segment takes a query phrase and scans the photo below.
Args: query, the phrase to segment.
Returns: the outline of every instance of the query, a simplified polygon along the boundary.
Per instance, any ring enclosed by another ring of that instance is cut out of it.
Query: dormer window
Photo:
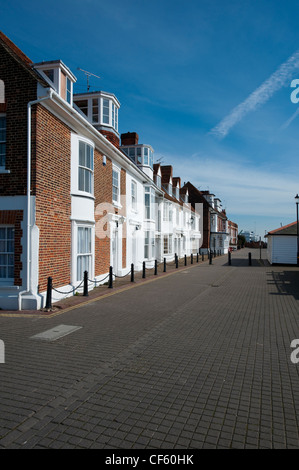
[[[154,174],[154,181],[156,185],[160,190],[161,188],[161,176],[156,174],[155,176]]]
[[[98,91],[100,92],[94,92],[79,94],[75,94],[73,99],[75,104],[86,116],[89,122],[91,122],[97,130],[112,128],[111,129],[118,133],[118,111],[120,104],[114,95],[109,93]]]
[[[126,146],[121,146],[122,151],[128,156],[129,156],[132,161],[138,165],[153,168],[153,151],[150,147],[143,145],[140,145],[136,146],[132,146],[134,147]]]
[[[69,104],[72,105],[73,97],[73,85],[76,81],[76,77],[72,73],[65,65],[61,60],[56,61],[42,62],[34,65],[35,69],[44,77],[55,90],[59,95],[62,98]]]
[[[53,82],[54,85],[54,69],[47,69],[49,70],[44,70],[45,75]]]

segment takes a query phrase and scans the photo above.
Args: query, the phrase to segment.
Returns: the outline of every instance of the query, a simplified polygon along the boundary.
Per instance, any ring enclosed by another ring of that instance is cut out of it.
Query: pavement
[[[0,449],[154,449],[286,449],[299,447],[298,423],[299,411],[299,367],[292,341],[299,337],[299,268],[287,266],[270,266],[265,259],[265,251],[251,249],[243,249],[232,253],[230,266],[227,256],[215,257],[212,264],[207,261],[192,264],[164,273],[108,290],[100,295],[71,300],[50,312],[0,313],[0,338],[5,346],[5,362],[0,364]],[[252,264],[247,263],[249,251],[252,257]]]

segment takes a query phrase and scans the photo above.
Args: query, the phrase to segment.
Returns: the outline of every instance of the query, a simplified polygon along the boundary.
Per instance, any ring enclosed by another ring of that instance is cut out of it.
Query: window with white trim
[[[172,216],[173,212],[172,208],[172,204],[168,202],[164,202],[163,207],[163,221],[172,222]]]
[[[163,238],[163,250],[164,254],[169,254],[173,253],[173,235],[171,234],[167,235],[164,235]]]
[[[103,123],[105,124],[109,124],[110,122],[110,111],[109,100],[107,99],[103,99]]]
[[[1,226],[0,229],[0,280],[9,281],[13,281],[14,279],[14,226]]]
[[[6,115],[0,115],[0,168],[5,168],[6,154]]]
[[[94,164],[94,154],[92,146],[82,141],[79,141],[79,157],[78,190],[93,194],[93,182],[94,174],[93,176]]]
[[[81,226],[83,227],[78,227],[77,236],[77,281],[82,281],[84,276],[84,271],[91,272],[92,264],[92,248],[91,237],[92,231],[91,227],[85,227]]]
[[[112,199],[115,204],[119,204],[120,202],[120,173],[118,170],[114,169],[113,168],[112,175]]]
[[[134,181],[132,181],[131,184],[131,195],[132,209],[135,210],[137,209],[137,183]]]
[[[145,189],[144,199],[145,205],[145,219],[154,219],[155,196],[155,193],[153,188],[146,186]]]
[[[66,78],[66,101],[70,104],[71,104],[72,94],[72,85],[71,81],[67,76]]]
[[[144,248],[144,258],[147,259],[151,259],[154,257],[155,251],[155,239],[154,232],[150,231],[145,231]]]

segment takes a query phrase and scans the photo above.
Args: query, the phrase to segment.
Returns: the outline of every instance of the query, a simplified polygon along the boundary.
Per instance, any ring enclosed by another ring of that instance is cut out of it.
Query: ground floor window
[[[154,257],[155,251],[155,241],[154,232],[149,231],[145,231],[144,248],[144,258],[146,259],[150,259]]]
[[[10,226],[0,226],[0,279],[7,281],[14,280],[14,227]]]
[[[164,235],[163,240],[163,250],[164,254],[169,254],[173,253],[173,249],[172,242],[173,237],[170,233],[170,235]]]
[[[91,272],[92,262],[92,249],[91,236],[92,232],[91,227],[78,227],[77,240],[77,281],[83,280],[84,275],[84,271]]]

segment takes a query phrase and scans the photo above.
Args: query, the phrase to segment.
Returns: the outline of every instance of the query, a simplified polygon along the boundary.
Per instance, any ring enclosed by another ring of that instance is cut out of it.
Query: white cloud
[[[209,132],[223,139],[228,134],[232,127],[242,120],[244,116],[253,111],[270,99],[274,93],[287,84],[291,77],[293,71],[299,68],[299,51],[297,51],[284,63],[259,87],[249,95],[249,97],[237,106],[216,126]]]

